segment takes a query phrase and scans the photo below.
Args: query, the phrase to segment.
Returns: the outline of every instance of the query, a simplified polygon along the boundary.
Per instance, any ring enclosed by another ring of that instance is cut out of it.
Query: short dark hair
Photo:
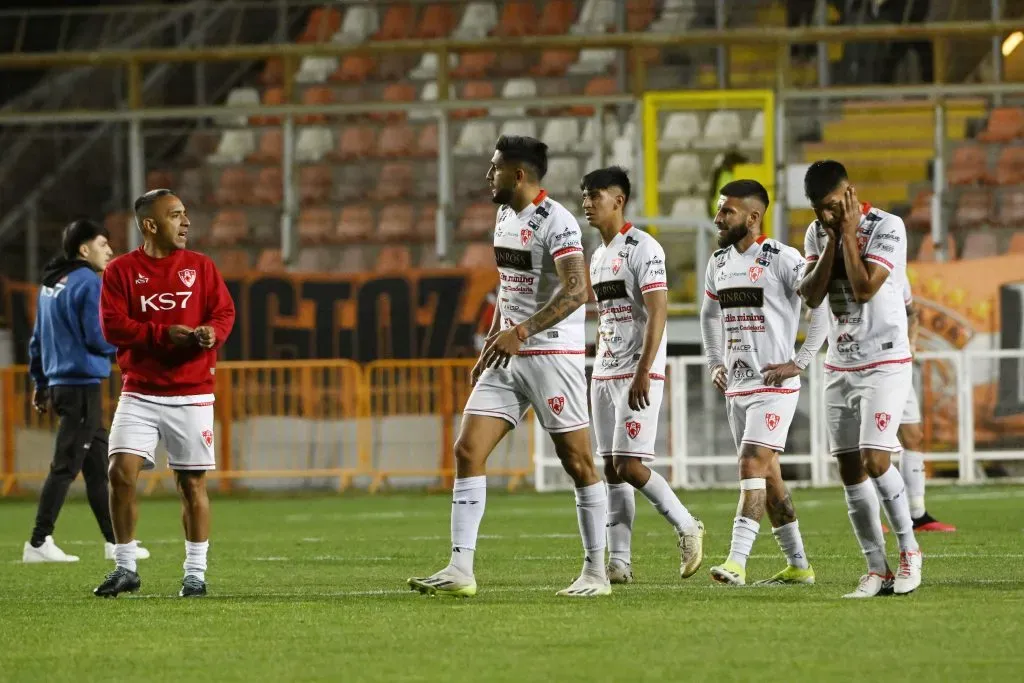
[[[503,155],[504,160],[529,167],[540,181],[546,175],[548,164],[547,152],[548,148],[546,144],[534,138],[526,136],[515,136],[501,135],[494,148]]]
[[[769,203],[769,198],[767,190],[760,182],[750,179],[740,179],[728,183],[720,189],[719,194],[723,196],[737,198],[754,198],[761,202],[767,210]]]
[[[847,171],[841,163],[833,160],[819,160],[810,165],[805,175],[804,182],[805,195],[812,204],[818,203],[826,196],[840,185],[844,180],[848,180]]]
[[[141,221],[142,218],[149,217],[150,207],[160,198],[166,196],[174,195],[174,192],[168,189],[153,189],[139,196],[134,203],[134,212],[137,220]]]
[[[64,229],[62,235],[62,249],[64,257],[70,260],[77,259],[80,246],[101,236],[109,239],[109,231],[102,225],[87,219],[81,219],[68,224]]]
[[[588,173],[582,178],[580,185],[580,191],[593,191],[617,187],[621,188],[628,203],[630,198],[631,186],[627,171],[618,165],[595,170]]]

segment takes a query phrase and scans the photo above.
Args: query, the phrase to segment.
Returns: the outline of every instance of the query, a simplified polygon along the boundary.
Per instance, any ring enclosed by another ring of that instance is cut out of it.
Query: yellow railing
[[[443,359],[435,360],[377,361],[364,366],[348,360],[219,363],[217,375],[216,438],[218,469],[210,474],[225,493],[243,481],[254,489],[278,480],[304,479],[344,490],[358,481],[362,487],[374,492],[395,478],[413,478],[431,486],[450,487],[454,474],[453,447],[456,425],[470,391],[469,376],[474,360]],[[45,479],[53,447],[54,415],[37,415],[31,407],[32,382],[24,365],[0,369],[0,496],[17,491],[19,483]],[[488,469],[490,474],[507,479],[510,488],[517,486],[533,471],[527,450],[511,466]],[[109,422],[116,407],[120,379],[116,369],[103,391],[104,415]],[[155,489],[170,474],[161,466],[147,477],[147,492]]]

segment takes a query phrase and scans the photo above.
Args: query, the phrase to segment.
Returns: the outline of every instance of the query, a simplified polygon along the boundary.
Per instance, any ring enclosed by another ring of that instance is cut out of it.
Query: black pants
[[[113,543],[114,539],[109,506],[108,489],[108,434],[103,425],[100,385],[56,386],[51,388],[51,402],[59,421],[54,454],[49,473],[42,489],[32,540],[40,544],[46,536],[51,535],[70,486],[79,473],[83,474],[89,503],[106,541]]]

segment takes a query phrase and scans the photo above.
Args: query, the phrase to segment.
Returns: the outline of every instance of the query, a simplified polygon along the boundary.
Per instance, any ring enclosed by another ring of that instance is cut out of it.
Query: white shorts
[[[788,435],[796,410],[799,398],[799,390],[764,390],[750,393],[727,397],[727,409],[729,421],[735,444],[738,452],[744,443],[767,448],[781,452],[785,450]]]
[[[922,420],[919,403],[916,390],[912,387],[908,394],[908,398],[904,408],[900,424],[920,424]]]
[[[908,394],[912,392],[912,364],[908,361],[901,363],[886,363],[861,371],[839,371],[826,369],[825,403],[829,446],[832,455],[868,449],[896,452],[902,450],[897,434],[901,418],[907,406]]]
[[[515,356],[511,359],[508,368],[488,368],[483,371],[467,402],[464,413],[505,419],[516,427],[531,405],[541,426],[550,433],[568,432],[586,428],[589,424],[585,362],[585,354],[553,353]]]
[[[135,454],[145,459],[144,470],[155,468],[155,454],[158,442],[162,439],[168,454],[168,468],[175,470],[211,470],[216,469],[214,443],[214,410],[212,402],[189,405],[168,405],[149,401],[133,396],[121,395],[112,423],[109,436],[109,454],[124,452]]]
[[[634,411],[628,406],[629,389],[633,379],[593,379],[591,385],[591,412],[594,422],[594,430],[598,456],[625,456],[654,459],[659,416],[664,390],[664,380],[651,378],[649,396],[650,405],[641,411]]]

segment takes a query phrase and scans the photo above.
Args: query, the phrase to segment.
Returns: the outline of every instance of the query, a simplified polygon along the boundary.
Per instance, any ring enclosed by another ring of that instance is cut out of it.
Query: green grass
[[[582,558],[571,494],[490,494],[477,555],[478,597],[466,600],[424,597],[406,590],[405,578],[435,571],[447,562],[449,501],[446,496],[406,495],[215,500],[207,599],[187,601],[176,598],[184,553],[177,502],[165,499],[142,500],[139,536],[155,556],[140,563],[141,595],[101,601],[90,594],[108,570],[89,509],[79,500],[66,505],[56,539],[83,561],[72,565],[22,565],[18,561],[34,516],[34,501],[0,501],[0,681],[309,681],[639,681],[820,680],[1019,681],[1024,660],[1024,514],[1024,489],[935,489],[930,495],[930,512],[962,529],[954,535],[923,535],[925,584],[915,595],[853,602],[838,597],[854,587],[863,567],[839,490],[797,491],[794,496],[818,584],[810,588],[732,589],[711,584],[707,569],[727,552],[736,495],[731,492],[686,493],[683,500],[707,523],[706,563],[694,578],[680,582],[674,539],[666,524],[638,494],[634,560],[636,584],[617,588],[611,598],[577,601],[553,595],[576,577]],[[766,521],[748,569],[748,579],[765,578],[783,565]]]

